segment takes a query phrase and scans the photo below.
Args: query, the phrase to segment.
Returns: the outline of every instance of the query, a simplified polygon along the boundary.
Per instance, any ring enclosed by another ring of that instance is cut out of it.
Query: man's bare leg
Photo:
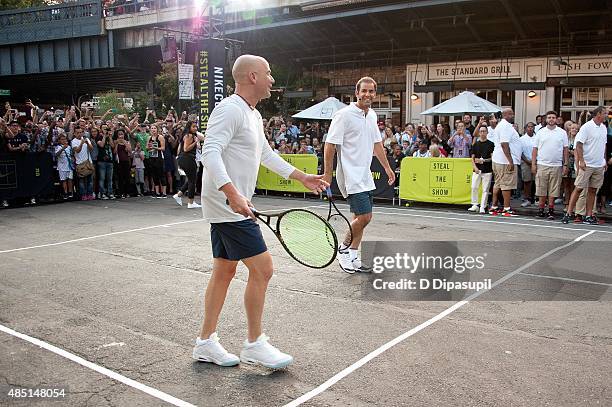
[[[249,270],[249,275],[247,285],[244,296],[244,301],[248,325],[248,338],[249,342],[255,342],[262,332],[262,317],[265,301],[266,293],[269,281],[273,274],[273,264],[271,254],[267,251],[258,255],[242,260]]]
[[[502,190],[503,202],[504,208],[509,208],[511,204],[511,196],[512,190]]]
[[[368,214],[354,215],[353,221],[351,222],[351,226],[353,237],[352,242],[350,248],[356,250],[359,248],[363,235],[365,228],[370,222],[372,218],[372,213],[366,213]]]
[[[235,274],[238,261],[232,261],[220,258],[214,258],[213,263],[212,275],[206,290],[205,299],[204,320],[201,328],[200,339],[208,339],[210,335],[216,331],[218,321],[226,296],[229,285]]]
[[[595,203],[597,191],[597,188],[594,188],[588,187],[587,193],[586,206],[586,216],[590,218],[593,214],[593,210]]]

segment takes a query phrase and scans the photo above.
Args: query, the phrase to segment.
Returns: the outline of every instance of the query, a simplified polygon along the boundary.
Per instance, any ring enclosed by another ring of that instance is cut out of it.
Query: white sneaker
[[[176,194],[174,195],[173,196],[174,199],[180,207],[181,206],[183,205],[182,198]]]
[[[247,364],[254,365],[259,365],[273,369],[278,369],[285,368],[293,362],[293,357],[280,351],[268,342],[269,338],[265,334],[261,334],[254,343],[250,343],[247,339],[244,343],[243,348],[240,354],[240,361]]]
[[[30,203],[31,205],[35,205],[36,203],[36,202],[35,198],[31,198]]]
[[[356,258],[352,260],[352,264],[354,272],[361,272],[366,273],[371,272],[371,268],[367,267],[368,266],[363,265],[360,258]]]
[[[191,204],[188,204],[188,209],[199,208],[203,207],[199,204],[195,202]]]
[[[521,207],[529,207],[531,204],[532,203],[528,200],[523,200],[522,204],[521,202]]]
[[[338,252],[341,253],[348,253],[348,251],[349,247],[344,245],[344,243],[340,243],[338,247]]]
[[[486,214],[486,209],[483,207],[482,206],[479,210],[479,213],[482,214]]]
[[[468,211],[473,212],[477,212],[479,210],[479,206],[477,204],[473,204],[469,209],[468,207]]]
[[[350,258],[350,255],[348,251],[344,252],[342,252],[338,253],[337,258],[339,262],[339,264],[342,270],[346,272],[346,273],[353,274],[355,271],[353,267],[353,263]]]
[[[192,356],[197,361],[214,363],[221,366],[234,366],[239,364],[240,360],[236,355],[227,352],[223,346],[219,342],[219,338],[216,332],[210,335],[209,339],[202,341],[199,337],[194,348]]]

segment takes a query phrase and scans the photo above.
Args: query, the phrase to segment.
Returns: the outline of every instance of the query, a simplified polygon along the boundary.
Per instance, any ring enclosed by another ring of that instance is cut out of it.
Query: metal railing
[[[101,9],[99,0],[81,0],[57,5],[0,12],[0,31],[8,27],[16,26],[37,24],[43,22],[53,22],[77,19],[93,17],[97,17],[101,18]]]
[[[103,2],[103,17],[111,17],[153,10],[193,6],[194,4],[193,0],[117,0],[113,1],[109,1]]]
[[[24,9],[11,10],[0,12],[0,45],[27,43],[79,37],[100,35],[102,31],[102,8],[99,0],[80,0],[67,3],[49,6]]]

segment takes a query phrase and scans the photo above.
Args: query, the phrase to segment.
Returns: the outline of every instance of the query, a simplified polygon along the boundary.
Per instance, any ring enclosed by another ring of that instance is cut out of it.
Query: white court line
[[[540,275],[529,273],[519,273],[522,275],[541,278],[553,279],[566,281],[573,282],[589,284],[600,285],[611,287],[612,287],[612,284],[610,283],[597,282],[588,280],[575,279],[562,277],[544,275]]]
[[[133,229],[97,235],[85,237],[64,241],[19,248],[3,250],[0,250],[0,254],[7,253],[22,251],[26,250],[39,248],[56,246],[65,244],[94,239],[98,238],[129,233],[163,227],[168,227],[183,224],[195,222],[201,222],[205,219],[194,219],[196,220],[181,221],[167,224],[157,225]]]
[[[0,250],[0,254],[16,252],[33,249],[40,248],[56,246],[71,243],[105,237],[135,232],[157,228],[163,227],[166,228],[172,226],[189,223],[196,222],[202,222],[207,221],[202,218],[193,220],[183,221],[166,224],[156,225],[145,227],[109,233],[91,236],[64,241],[19,248]],[[319,205],[305,206],[304,208],[315,208],[321,206]]]
[[[547,252],[506,275],[493,283],[490,289],[479,291],[474,293],[464,300],[457,302],[447,309],[435,316],[383,345],[362,358],[335,375],[317,387],[307,393],[287,404],[283,407],[296,407],[320,394],[370,361],[389,349],[398,344],[434,323],[442,319],[481,295],[486,292],[501,284],[512,277],[547,257],[580,241],[591,234],[595,233],[595,231],[590,231],[563,245],[553,249]]]
[[[506,221],[502,221],[479,219],[471,219],[472,215],[464,218],[441,216],[425,215],[410,213],[404,213],[408,210],[398,209],[393,209],[400,212],[377,211],[373,211],[373,213],[378,214],[394,215],[425,218],[436,219],[454,220],[464,222],[473,222],[490,223],[507,225],[522,226],[546,228],[574,231],[589,231],[612,234],[611,230],[599,230],[580,228],[576,228],[559,226],[549,225],[543,225],[531,223],[519,223]],[[319,205],[318,208],[327,208],[327,205]],[[345,204],[336,204],[339,205],[349,206]]]
[[[120,374],[86,360],[82,358],[39,339],[17,332],[12,329],[0,324],[0,331],[4,332],[11,335],[29,342],[83,366],[145,393],[176,406],[185,407],[195,407],[194,405],[163,392],[126,377]]]

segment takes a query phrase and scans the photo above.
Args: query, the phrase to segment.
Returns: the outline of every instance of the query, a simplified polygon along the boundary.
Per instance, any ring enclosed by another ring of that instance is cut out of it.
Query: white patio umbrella
[[[335,112],[347,106],[339,100],[334,97],[328,97],[327,99],[308,108],[292,116],[293,118],[300,119],[330,120],[331,120]]]
[[[422,112],[421,115],[439,115],[444,116],[463,115],[464,113],[477,114],[494,113],[502,110],[502,108],[484,99],[477,96],[472,92],[464,91],[458,95]]]

